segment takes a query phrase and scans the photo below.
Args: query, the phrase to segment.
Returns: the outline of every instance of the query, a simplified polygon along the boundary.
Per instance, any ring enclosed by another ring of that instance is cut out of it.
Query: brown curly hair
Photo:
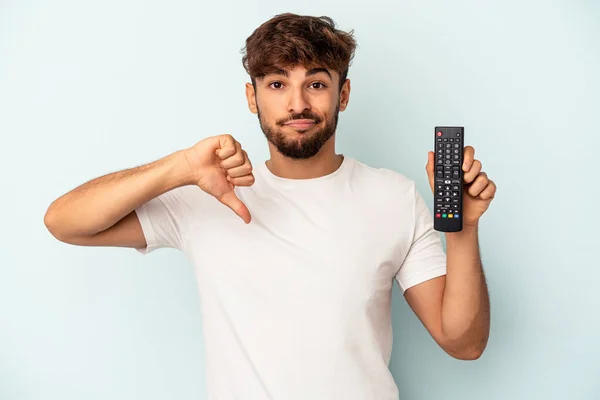
[[[260,26],[247,38],[245,47],[241,50],[244,54],[242,60],[243,66],[252,79],[252,84],[256,85],[256,79],[278,70],[299,66],[307,68],[325,67],[338,72],[340,79],[340,90],[347,77],[348,71],[357,45],[353,35],[353,31],[347,32],[336,29],[334,21],[330,17],[324,16],[319,17],[305,16],[289,13],[277,15]]]

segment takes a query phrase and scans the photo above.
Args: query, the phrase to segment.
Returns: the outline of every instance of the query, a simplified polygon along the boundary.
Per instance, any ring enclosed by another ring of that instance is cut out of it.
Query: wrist
[[[457,232],[445,232],[445,236],[447,240],[451,240],[460,239],[468,237],[477,236],[478,232],[478,223],[474,224],[463,224],[462,230]]]
[[[168,158],[168,162],[170,171],[170,175],[172,178],[172,182],[170,186],[177,187],[196,184],[197,180],[196,180],[191,167],[188,162],[186,157],[185,150],[180,150],[171,154]]]

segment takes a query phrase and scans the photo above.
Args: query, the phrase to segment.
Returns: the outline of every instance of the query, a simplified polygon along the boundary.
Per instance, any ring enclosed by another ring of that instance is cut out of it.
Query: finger
[[[483,191],[479,194],[479,198],[480,198],[484,200],[492,199],[495,195],[496,191],[496,186],[494,182],[490,180],[489,180],[487,185]]]
[[[229,182],[236,186],[250,186],[254,184],[255,180],[254,174],[250,174],[245,176],[233,178],[228,176],[228,178],[227,178]]]
[[[245,223],[250,223],[251,219],[250,213],[246,206],[237,196],[233,190],[228,192],[217,198],[219,201],[228,207],[244,220]]]
[[[242,165],[228,169],[227,173],[229,177],[234,178],[245,176],[251,174],[253,169],[252,165],[250,161],[246,152],[243,149],[242,152],[244,157],[244,161]]]
[[[475,179],[471,185],[469,187],[467,191],[469,195],[473,196],[474,197],[478,196],[487,186],[489,181],[486,173],[485,172],[481,172]]]
[[[241,144],[238,142],[236,142],[235,145],[236,150],[234,154],[228,158],[223,160],[221,163],[222,167],[227,170],[243,165],[245,161],[245,156],[244,152],[241,148]]]
[[[429,153],[428,151],[428,160],[426,166],[426,170],[428,178],[429,183],[432,191],[434,190],[434,157],[435,157],[434,153],[430,151]]]
[[[477,176],[480,172],[482,167],[481,162],[478,160],[473,160],[472,165],[468,171],[464,173],[464,182],[468,184],[474,181]]]
[[[225,160],[235,154],[237,150],[236,142],[234,138],[228,134],[224,134],[226,135],[221,135],[217,137],[218,142],[217,147],[215,153],[221,160]]]
[[[473,147],[471,146],[467,146],[464,148],[463,163],[463,171],[468,172],[472,166],[474,162],[475,158],[475,151]]]

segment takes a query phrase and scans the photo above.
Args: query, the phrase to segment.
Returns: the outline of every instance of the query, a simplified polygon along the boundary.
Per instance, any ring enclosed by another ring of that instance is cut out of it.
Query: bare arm
[[[478,228],[474,227],[467,227],[461,232],[446,234],[447,252],[447,266],[448,270],[443,297],[442,316],[442,331],[448,347],[467,352],[470,357],[478,357],[483,351],[487,344],[490,326],[490,306],[487,286],[481,262],[478,241]]]
[[[183,151],[179,151],[149,164],[109,174],[92,180],[83,184],[60,197],[51,203],[43,219],[48,230],[58,239],[65,242],[82,245],[100,245],[134,247],[144,247],[146,243],[134,209],[165,192],[180,186],[195,183]]]
[[[487,344],[490,327],[490,306],[486,281],[480,259],[477,234],[477,227],[469,227],[458,233],[446,233],[447,251],[447,274],[410,288],[405,293],[406,300],[437,343],[449,354],[455,358],[467,360],[477,359],[483,352]]]

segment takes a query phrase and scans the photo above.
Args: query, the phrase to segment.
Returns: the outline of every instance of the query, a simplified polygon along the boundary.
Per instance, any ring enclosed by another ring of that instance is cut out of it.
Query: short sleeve
[[[396,278],[403,293],[409,288],[423,282],[446,274],[446,255],[443,248],[440,233],[433,229],[433,221],[431,213],[420,193],[414,189],[413,236],[408,252],[397,273]]]
[[[161,248],[171,248],[183,250],[184,242],[184,237],[190,217],[191,210],[189,206],[189,187],[179,187],[164,193],[135,209],[138,218],[147,243],[146,248],[136,248],[140,253],[147,254],[156,249]]]

